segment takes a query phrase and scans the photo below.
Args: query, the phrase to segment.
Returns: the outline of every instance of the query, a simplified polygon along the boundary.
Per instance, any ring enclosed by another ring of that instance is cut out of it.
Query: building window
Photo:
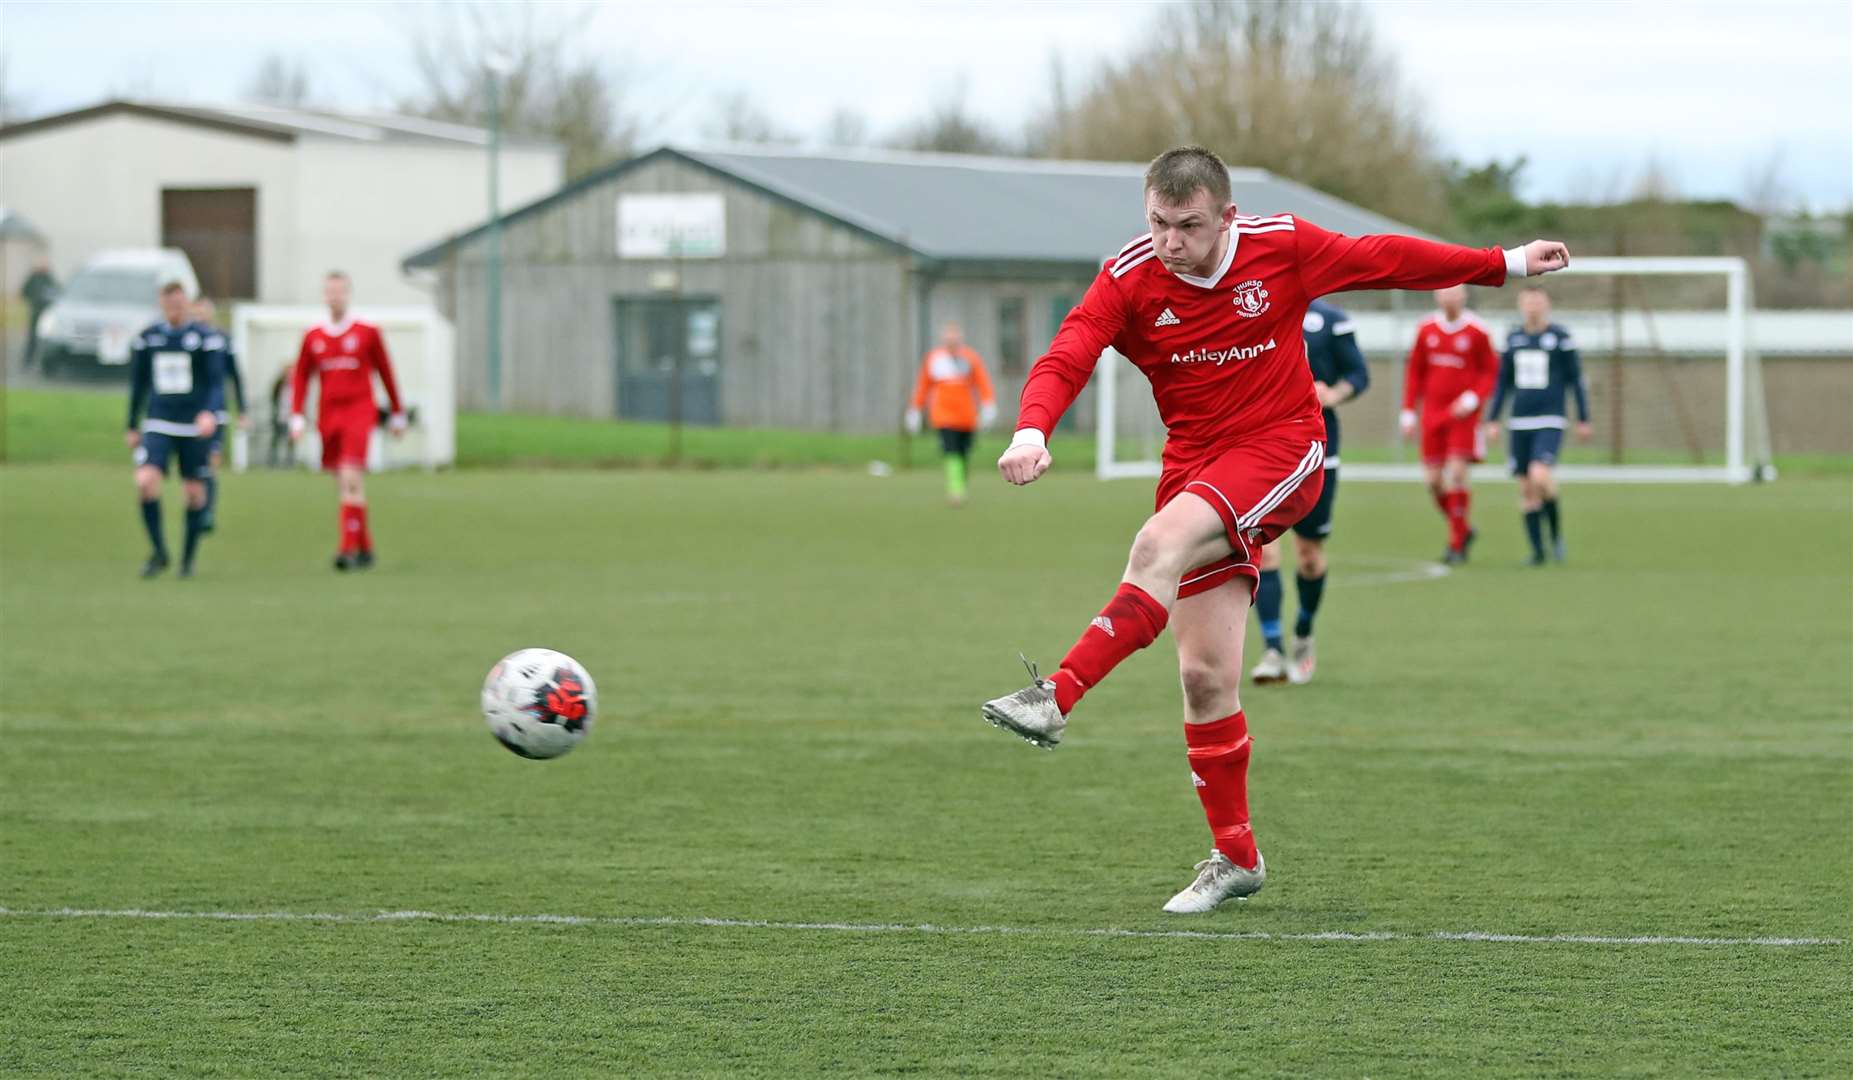
[[[1020,375],[1026,371],[1028,362],[1027,351],[1026,302],[1020,297],[1005,297],[998,300],[997,309],[998,327],[997,342],[999,371],[1007,375]]]

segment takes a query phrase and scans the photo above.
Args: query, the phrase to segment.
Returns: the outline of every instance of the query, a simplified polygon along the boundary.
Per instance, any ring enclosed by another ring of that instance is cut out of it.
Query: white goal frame
[[[377,325],[385,337],[403,403],[416,411],[416,421],[402,440],[385,439],[377,429],[369,439],[368,471],[402,468],[437,468],[454,464],[456,453],[456,381],[454,331],[450,323],[430,306],[356,307],[354,316]],[[325,307],[304,305],[238,304],[232,314],[232,335],[248,402],[255,414],[268,414],[267,391],[280,368],[287,366],[305,331],[327,320]],[[320,439],[312,423],[294,455],[298,466],[313,467],[320,459]],[[242,472],[250,468],[250,440],[244,432],[233,431],[231,448],[232,471]]]
[[[1760,373],[1750,331],[1751,278],[1747,262],[1739,257],[1615,257],[1578,258],[1559,274],[1657,276],[1723,276],[1726,282],[1724,353],[1726,366],[1725,465],[1565,465],[1557,470],[1563,479],[1582,482],[1653,483],[1742,483],[1774,477]],[[1117,390],[1113,367],[1122,358],[1110,349],[1096,365],[1096,476],[1102,480],[1160,476],[1160,462],[1144,460],[1124,461],[1117,458]],[[1343,467],[1344,480],[1420,481],[1424,474],[1419,464],[1346,463]],[[1474,469],[1475,480],[1508,479],[1500,466],[1487,465]]]

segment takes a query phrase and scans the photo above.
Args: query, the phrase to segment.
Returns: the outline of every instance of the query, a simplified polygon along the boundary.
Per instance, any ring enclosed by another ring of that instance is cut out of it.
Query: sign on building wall
[[[617,253],[623,258],[716,258],[725,254],[725,221],[724,198],[721,194],[623,194],[618,197],[617,216]]]

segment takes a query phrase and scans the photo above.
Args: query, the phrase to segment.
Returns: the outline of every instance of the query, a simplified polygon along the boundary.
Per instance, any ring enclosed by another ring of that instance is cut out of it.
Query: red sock
[[[1251,747],[1244,713],[1240,712],[1208,724],[1185,724],[1185,731],[1193,782],[1205,812],[1217,850],[1246,870],[1254,868],[1258,858],[1250,824],[1246,788],[1246,776]]]
[[[358,524],[358,550],[367,553],[372,553],[373,547],[367,517],[367,505],[358,503],[354,508]]]
[[[1131,654],[1151,644],[1163,630],[1168,620],[1168,611],[1142,589],[1130,583],[1122,583],[1111,600],[1064,657],[1059,670],[1049,678],[1055,685],[1056,704],[1066,716],[1086,693]]]
[[[1458,551],[1463,547],[1470,527],[1469,520],[1470,493],[1465,489],[1448,493],[1448,514],[1450,541],[1450,546]]]
[[[1452,492],[1436,490],[1431,492],[1435,504],[1444,517],[1451,517]]]
[[[352,553],[360,550],[360,538],[364,530],[363,507],[343,502],[340,506],[340,526],[341,530],[339,551],[343,553]]]

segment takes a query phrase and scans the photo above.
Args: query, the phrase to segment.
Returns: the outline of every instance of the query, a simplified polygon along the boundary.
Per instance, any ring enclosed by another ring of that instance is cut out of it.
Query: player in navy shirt
[[[1569,331],[1551,320],[1550,300],[1544,289],[1532,285],[1521,290],[1518,301],[1523,322],[1509,332],[1502,356],[1499,379],[1488,414],[1487,431],[1489,440],[1498,436],[1499,418],[1508,399],[1512,404],[1510,460],[1512,473],[1518,478],[1525,527],[1532,551],[1530,565],[1541,565],[1547,560],[1543,533],[1548,524],[1552,553],[1559,563],[1565,558],[1555,472],[1566,423],[1565,396],[1573,393],[1578,412],[1577,436],[1584,441],[1590,437],[1589,406],[1578,353]]]
[[[160,495],[169,460],[176,460],[186,495],[186,536],[180,574],[191,577],[206,501],[205,479],[210,475],[210,445],[224,401],[222,350],[208,341],[214,331],[189,319],[189,302],[184,286],[171,280],[162,286],[159,298],[163,319],[149,326],[135,340],[131,355],[131,389],[126,440],[134,454],[136,486],[141,499],[142,518],[153,548],[141,576],[154,577],[170,564],[161,524]]]
[[[1279,539],[1264,547],[1255,603],[1267,649],[1251,675],[1257,683],[1275,683],[1285,680],[1301,685],[1311,679],[1316,663],[1312,626],[1322,598],[1327,568],[1324,545],[1331,532],[1340,454],[1340,425],[1334,406],[1362,394],[1369,386],[1368,368],[1355,339],[1353,323],[1344,311],[1320,299],[1312,302],[1303,320],[1303,336],[1307,359],[1323,409],[1326,432],[1323,489],[1314,507],[1294,527],[1297,564],[1296,582],[1299,606],[1291,658],[1283,652],[1280,617],[1282,605]]]

